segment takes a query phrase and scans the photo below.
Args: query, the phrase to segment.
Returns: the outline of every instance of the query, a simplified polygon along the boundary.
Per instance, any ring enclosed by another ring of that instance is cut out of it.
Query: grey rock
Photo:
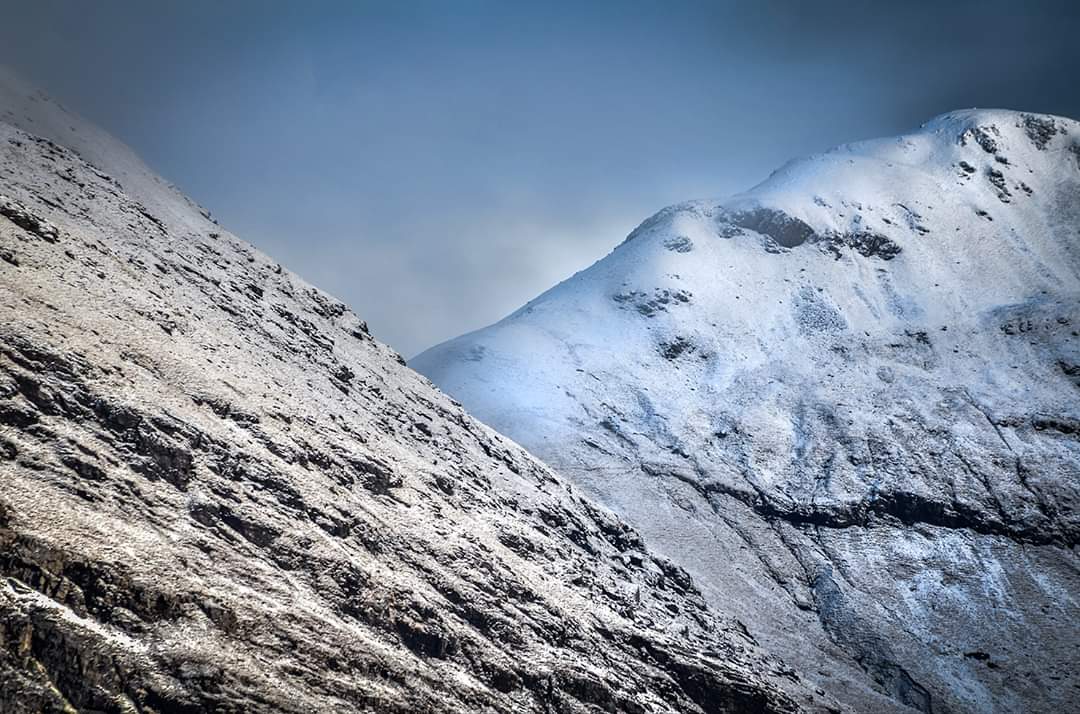
[[[710,609],[685,570],[654,554],[625,522],[587,500],[518,446],[479,423],[374,339],[353,312],[211,222],[209,214],[153,176],[129,151],[69,115],[35,114],[34,127],[69,126],[82,154],[0,123],[0,248],[19,257],[0,272],[0,712],[697,712],[821,710],[836,706],[828,695],[812,692],[789,667],[761,650],[737,620]],[[61,113],[40,99],[31,111]],[[8,79],[3,101],[19,100]]]

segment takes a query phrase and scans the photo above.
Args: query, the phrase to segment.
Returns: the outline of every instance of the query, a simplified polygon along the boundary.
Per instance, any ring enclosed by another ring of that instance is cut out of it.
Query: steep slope
[[[762,653],[738,622],[712,613],[684,570],[649,552],[633,529],[583,498],[524,451],[475,421],[375,340],[353,312],[226,232],[115,142],[5,74],[0,77],[0,575],[0,711],[57,711],[690,712],[819,710],[831,701],[806,689],[792,670]]]
[[[852,144],[784,167],[759,186],[730,200],[676,205],[650,218],[611,254],[495,325],[433,348],[412,362],[486,423],[522,444],[628,520],[697,578],[709,601],[735,613],[759,639],[860,710],[1060,711],[1080,696],[1080,621],[1076,510],[1080,473],[1080,128],[1074,120],[1001,111],[967,111],[943,115],[907,136]]]

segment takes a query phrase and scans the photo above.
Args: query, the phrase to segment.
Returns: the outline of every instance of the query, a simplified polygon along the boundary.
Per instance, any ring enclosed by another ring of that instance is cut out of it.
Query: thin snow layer
[[[725,201],[697,201],[667,208],[646,221],[607,257],[540,296],[499,323],[425,351],[411,364],[485,421],[587,488],[698,577],[712,601],[740,613],[756,636],[835,687],[858,709],[892,706],[927,711],[1052,711],[1076,697],[1080,611],[1075,559],[1080,442],[1080,123],[1060,117],[975,110],[948,113],[901,137],[860,142],[787,164],[759,186]]]
[[[134,151],[111,135],[74,113],[40,90],[26,82],[9,68],[0,65],[0,122],[16,127],[35,136],[48,139],[76,153],[94,169],[100,170],[121,186],[128,195],[178,232],[183,230],[206,231],[208,225],[215,223],[208,210],[200,206],[150,169]]]
[[[509,441],[479,423],[375,340],[351,310],[214,224],[207,214],[155,176],[129,150],[9,76],[0,76],[0,711],[287,712],[677,712],[825,710],[836,702],[805,687],[789,667],[762,652],[738,622],[709,609],[685,571],[650,552],[636,533]]]

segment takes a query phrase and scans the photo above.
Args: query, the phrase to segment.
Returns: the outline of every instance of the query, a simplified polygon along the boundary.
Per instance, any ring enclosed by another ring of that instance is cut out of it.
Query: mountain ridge
[[[828,695],[807,689],[793,670],[760,649],[734,619],[708,609],[686,571],[650,552],[635,532],[407,369],[394,351],[374,340],[354,312],[226,231],[119,144],[9,75],[0,78],[0,521],[0,707],[7,711],[538,711],[824,711],[837,706]]]

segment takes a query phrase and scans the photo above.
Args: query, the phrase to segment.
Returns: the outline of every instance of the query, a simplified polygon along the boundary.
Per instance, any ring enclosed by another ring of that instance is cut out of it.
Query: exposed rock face
[[[991,111],[946,114],[907,136],[846,146],[784,167],[752,191],[721,203],[695,202],[666,209],[647,221],[609,256],[493,326],[430,350],[412,363],[488,423],[518,441],[640,528],[648,540],[690,571],[710,602],[738,614],[757,638],[857,711],[1060,712],[1080,698],[1080,564],[1076,556],[1080,486],[1080,165],[1075,161],[1080,125],[1068,119]],[[658,303],[655,295],[692,295],[686,302]]]
[[[4,75],[0,95],[0,371],[0,712],[370,711],[375,712],[694,712],[823,710],[831,699],[804,687],[796,673],[759,649],[738,622],[710,610],[684,569],[649,552],[635,531],[576,492],[520,448],[481,425],[372,338],[354,313],[215,225],[207,214],[159,180],[122,147]],[[11,124],[65,138],[80,154]]]

